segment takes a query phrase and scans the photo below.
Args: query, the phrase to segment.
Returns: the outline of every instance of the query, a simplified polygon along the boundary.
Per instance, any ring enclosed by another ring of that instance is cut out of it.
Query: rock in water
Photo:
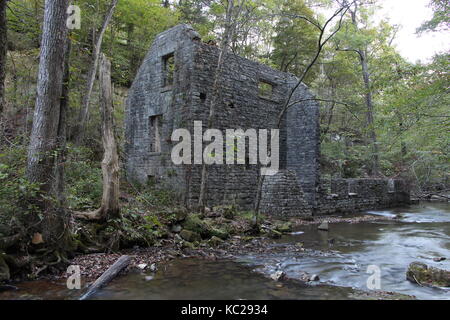
[[[318,230],[323,231],[329,231],[329,226],[328,222],[323,222],[318,228]]]
[[[282,233],[288,233],[292,231],[292,224],[289,222],[285,222],[283,223],[279,223],[275,225],[275,230]]]
[[[147,266],[147,264],[143,263],[142,264],[138,264],[137,267],[142,270],[144,270]]]
[[[157,267],[155,263],[154,263],[152,264],[151,264],[149,269],[150,269],[151,272],[156,272],[157,271]]]
[[[270,275],[270,278],[275,281],[279,281],[284,279],[286,275],[283,271],[278,271]]]
[[[144,280],[146,281],[150,281],[154,279],[154,277],[152,276],[145,276]]]
[[[315,274],[311,276],[309,280],[310,281],[319,281],[320,279],[321,278],[317,275]]]
[[[406,275],[407,280],[420,285],[424,285],[440,287],[450,287],[450,271],[440,269],[428,266],[422,263],[418,262],[414,262],[409,265]]]
[[[441,262],[446,260],[446,258],[444,257],[437,257],[432,260],[436,262]]]

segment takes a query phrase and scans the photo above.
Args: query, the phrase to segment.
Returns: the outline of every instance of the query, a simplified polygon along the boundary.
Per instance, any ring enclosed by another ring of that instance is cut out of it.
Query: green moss
[[[188,230],[191,231],[195,232],[203,236],[205,236],[209,235],[209,231],[208,227],[204,221],[200,218],[200,215],[196,214],[192,214],[187,216],[183,224],[183,227]]]
[[[201,241],[200,233],[199,235],[198,233],[188,230],[185,229],[180,232],[180,237],[189,242],[200,241]]]
[[[229,238],[229,234],[226,230],[217,228],[211,228],[211,236],[213,237],[217,237],[223,240],[225,240]]]
[[[233,205],[229,205],[227,206],[217,206],[213,208],[213,211],[218,213],[223,217],[227,219],[233,219],[237,213],[237,208]]]
[[[287,233],[292,232],[292,223],[288,222],[280,222],[275,225],[275,230],[276,230],[282,233]]]
[[[229,237],[229,233],[224,227],[220,228],[216,227],[213,220],[209,219],[201,219],[200,214],[191,214],[193,215],[188,215],[186,219],[183,224],[184,229],[194,232],[200,235],[204,239],[208,239],[215,236],[224,240]]]
[[[450,287],[450,271],[443,270],[431,267],[419,262],[412,262],[409,267],[406,275],[408,280],[412,282],[417,283],[420,285],[428,285],[440,287]]]
[[[215,236],[213,236],[208,242],[209,245],[214,247],[219,245],[223,243],[224,241],[221,239]]]

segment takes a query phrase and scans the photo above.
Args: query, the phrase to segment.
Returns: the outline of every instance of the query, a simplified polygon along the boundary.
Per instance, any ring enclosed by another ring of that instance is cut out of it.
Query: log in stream
[[[112,280],[124,269],[128,266],[131,260],[131,256],[123,255],[89,287],[88,291],[78,299],[81,300],[86,300],[94,294],[100,289],[106,285]]]

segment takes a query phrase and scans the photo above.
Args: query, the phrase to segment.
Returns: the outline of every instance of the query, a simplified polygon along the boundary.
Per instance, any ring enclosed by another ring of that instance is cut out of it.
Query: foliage
[[[68,160],[66,164],[67,203],[70,209],[79,211],[83,211],[96,208],[100,205],[102,194],[102,175],[99,162],[92,161],[93,156],[92,151],[84,147],[69,146],[68,151]]]
[[[28,182],[25,176],[25,170],[26,148],[11,148],[0,153],[0,225],[8,226],[12,229],[17,226],[21,225],[20,221],[26,218],[29,213],[39,213],[38,207],[28,200],[37,197],[39,190],[39,186]]]
[[[300,17],[305,17],[312,21],[317,21],[314,12],[307,6],[303,0],[285,0],[281,2],[280,17],[274,29],[275,34],[274,41],[274,49],[271,57],[278,69],[286,72],[290,72],[300,77],[304,70],[313,58],[317,50],[317,46],[319,31],[312,23]],[[308,83],[317,76],[319,69],[317,64],[311,73],[309,73],[305,82]]]
[[[450,3],[446,0],[431,0],[429,5],[433,10],[433,17],[428,21],[424,22],[418,30],[419,34],[421,32],[432,31],[434,32],[443,30],[450,31]]]

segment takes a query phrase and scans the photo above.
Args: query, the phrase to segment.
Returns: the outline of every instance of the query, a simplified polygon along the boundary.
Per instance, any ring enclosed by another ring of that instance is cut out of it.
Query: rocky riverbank
[[[330,225],[338,223],[347,223],[352,224],[393,219],[389,217],[369,215],[358,215],[350,217],[329,216],[325,217],[315,217],[299,219],[280,220],[269,218],[262,219],[260,226],[261,234],[255,235],[251,222],[250,214],[239,214],[233,211],[231,207],[222,207],[217,210],[208,212],[201,220],[199,215],[180,216],[178,220],[167,226],[167,232],[164,239],[158,239],[153,246],[147,247],[136,246],[130,249],[123,249],[113,253],[95,253],[78,255],[70,261],[70,265],[79,265],[82,277],[87,281],[93,280],[100,276],[122,253],[132,256],[132,262],[126,270],[156,268],[160,264],[178,258],[201,258],[213,260],[215,259],[232,258],[237,255],[288,250],[294,252],[308,250],[298,245],[272,246],[272,239],[280,238],[284,234],[294,233],[300,226],[313,225],[320,225],[325,222]],[[43,278],[59,279],[68,277],[64,272],[45,276]]]

